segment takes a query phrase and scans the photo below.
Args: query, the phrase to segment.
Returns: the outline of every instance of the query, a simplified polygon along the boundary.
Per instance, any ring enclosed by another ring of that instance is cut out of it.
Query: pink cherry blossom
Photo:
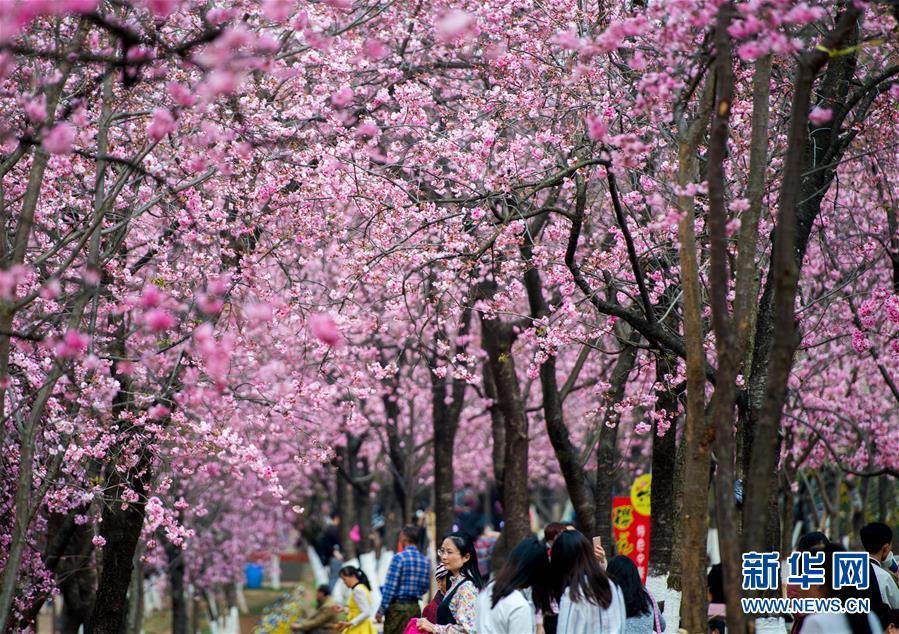
[[[449,43],[468,39],[475,34],[477,26],[476,18],[471,14],[461,10],[456,9],[445,12],[436,22],[436,32],[438,40],[445,43]]]
[[[174,12],[178,5],[178,0],[144,0],[147,7],[155,17],[163,19],[166,18]]]
[[[264,16],[270,20],[277,22],[284,21],[290,14],[297,4],[292,0],[264,0],[262,3],[262,12]]]
[[[834,110],[825,122],[812,110],[799,172],[815,181],[815,197],[801,196],[806,230],[795,310],[799,331],[778,431],[777,475],[804,510],[820,505],[817,475],[852,497],[869,486],[868,511],[877,514],[884,476],[854,475],[892,469],[899,447],[890,433],[899,405],[888,385],[899,351],[899,300],[894,292],[891,192],[899,190],[893,77],[878,78],[896,56],[888,8],[867,2],[850,29],[865,46],[827,42],[842,13],[823,3],[737,2],[730,26],[735,90],[721,164],[709,165],[708,120],[702,114],[721,2],[515,3],[182,0],[103,3],[62,0],[8,1],[0,6],[2,150],[10,166],[3,179],[8,247],[0,276],[0,299],[10,320],[1,385],[8,415],[0,436],[9,467],[0,478],[0,544],[25,546],[17,562],[0,561],[15,591],[2,629],[29,632],[24,616],[68,582],[46,566],[43,549],[54,517],[66,517],[106,542],[82,571],[101,585],[103,560],[140,561],[148,579],[173,574],[168,558],[176,546],[187,586],[214,596],[240,580],[249,557],[279,551],[298,522],[316,521],[345,475],[356,476],[352,501],[407,512],[398,490],[425,501],[447,485],[473,508],[495,488],[493,408],[520,405],[527,425],[528,473],[505,481],[562,504],[573,497],[545,428],[558,423],[583,456],[574,483],[596,479],[595,432],[607,426],[617,429],[614,489],[622,491],[659,459],[652,433],[684,439],[685,401],[708,398],[718,387],[708,380],[698,393],[686,378],[685,337],[682,230],[693,223],[705,360],[713,374],[722,368],[712,319],[710,245],[716,230],[726,234],[725,309],[736,325],[736,262],[748,254],[755,268],[748,302],[763,321],[784,179],[800,59],[824,62],[809,87],[814,99]],[[773,54],[762,198],[748,186],[757,59]],[[499,358],[517,375],[521,394],[487,394],[495,319],[518,338]],[[451,476],[434,460],[434,426],[443,411],[458,412]],[[682,181],[681,140],[694,121],[701,127],[698,171]],[[750,394],[767,369],[751,346],[731,387]],[[546,417],[545,370],[573,388],[558,418]],[[108,513],[142,513],[143,529],[126,540],[110,539]],[[712,167],[718,167],[725,187],[723,224],[712,220]],[[62,156],[46,157],[40,150],[60,123],[72,128]],[[588,524],[606,502],[589,489],[576,514]],[[618,393],[611,384],[625,352],[636,356]],[[840,508],[833,522],[847,536],[853,519]],[[828,83],[834,71],[846,74],[844,96]],[[30,510],[14,504],[18,487],[29,488]],[[20,471],[24,449],[32,450],[34,473]],[[747,224],[749,209],[762,209],[758,230]],[[19,412],[34,423],[34,435],[22,434]],[[702,608],[704,588],[680,610]],[[813,479],[814,489],[795,487],[800,472]],[[529,513],[501,511],[509,526]],[[27,509],[24,540],[12,530]],[[641,336],[633,351],[625,344],[628,332]],[[122,58],[105,78],[103,61]],[[718,465],[742,463],[736,450]],[[838,47],[824,59],[817,45]]]
[[[375,61],[383,59],[388,56],[390,52],[387,46],[380,40],[376,38],[369,38],[364,41],[362,48],[362,52],[367,59]]]
[[[73,150],[73,144],[75,137],[75,130],[67,123],[63,122],[56,125],[45,135],[42,146],[49,154],[71,154]]]
[[[243,314],[252,325],[259,325],[270,321],[273,317],[273,310],[270,304],[263,302],[255,302],[244,305],[243,310]]]
[[[334,320],[329,314],[320,313],[311,315],[308,321],[310,329],[313,335],[322,342],[329,346],[337,346],[341,341],[341,336]]]
[[[584,46],[584,42],[578,35],[576,30],[572,28],[568,30],[559,32],[552,37],[551,42],[562,49],[571,50],[578,50]]]
[[[202,293],[198,299],[198,306],[202,312],[208,315],[214,315],[220,313],[224,305],[224,301],[220,298],[210,293]]]
[[[165,406],[160,404],[156,404],[149,409],[147,413],[153,419],[159,420],[165,418],[170,412],[169,408]]]
[[[144,323],[149,330],[154,333],[161,333],[172,329],[178,322],[173,315],[167,311],[159,308],[155,308],[148,311],[144,317]]]
[[[147,284],[144,288],[139,301],[140,307],[145,310],[158,307],[162,305],[165,299],[165,296],[158,287],[152,284]]]
[[[607,122],[603,118],[597,115],[587,114],[586,121],[588,136],[593,142],[601,142],[605,140],[609,127]]]
[[[179,105],[185,107],[190,107],[196,102],[196,98],[187,87],[176,82],[171,82],[167,85],[167,89],[173,100]]]
[[[90,343],[90,338],[85,334],[75,330],[70,330],[65,333],[60,341],[58,341],[54,349],[57,356],[64,359],[74,359],[83,355],[86,351]]]
[[[332,94],[330,99],[332,106],[339,109],[347,107],[353,102],[354,94],[352,89],[348,87],[344,87]]]
[[[745,61],[752,61],[766,55],[770,49],[770,45],[764,42],[756,41],[751,41],[740,45],[737,49],[737,53],[740,58]]]
[[[40,292],[41,299],[49,300],[57,298],[62,292],[62,286],[58,279],[52,278],[43,286]]]
[[[355,133],[357,137],[373,138],[377,137],[380,131],[380,129],[373,123],[367,122],[362,124],[357,127]]]
[[[325,4],[333,8],[338,9],[342,11],[347,11],[352,10],[353,6],[353,0],[324,0]]]
[[[792,24],[806,24],[814,22],[822,17],[826,11],[821,7],[811,7],[804,2],[800,2],[789,11],[784,17],[784,22]]]
[[[94,12],[97,8],[99,0],[65,0],[59,10],[60,13],[67,12],[78,14],[84,14]]]
[[[833,113],[832,109],[815,106],[809,114],[809,121],[816,125],[821,125],[826,123],[831,120]]]
[[[24,107],[25,112],[30,121],[34,123],[42,123],[46,118],[46,96],[42,94],[27,101]]]
[[[153,141],[158,142],[171,132],[175,130],[177,126],[173,117],[170,111],[163,108],[154,110],[151,123],[147,130],[149,138]]]

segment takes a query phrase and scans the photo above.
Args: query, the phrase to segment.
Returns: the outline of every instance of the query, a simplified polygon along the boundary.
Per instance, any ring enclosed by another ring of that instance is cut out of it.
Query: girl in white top
[[[882,634],[881,622],[873,613],[850,614],[836,613],[817,613],[808,615],[803,619],[799,632],[803,634]],[[829,543],[819,550],[824,552],[825,560],[823,565],[825,576],[824,583],[813,585],[802,593],[805,597],[815,599],[839,599],[843,602],[844,606],[848,599],[858,599],[865,598],[864,592],[851,587],[843,587],[839,589],[834,589],[833,563],[835,553],[846,551],[840,544]]]
[[[626,612],[623,594],[616,584],[611,581],[596,560],[592,543],[579,531],[566,531],[559,535],[553,544],[550,556],[555,595],[559,597],[558,634],[620,634],[625,631]]]
[[[532,596],[535,604],[548,607],[549,599],[548,587],[544,586],[549,576],[549,562],[544,544],[535,537],[530,537],[519,543],[512,551],[492,582],[479,594],[477,606],[477,634],[532,634],[535,630],[534,607],[522,591],[528,588],[532,588]]]

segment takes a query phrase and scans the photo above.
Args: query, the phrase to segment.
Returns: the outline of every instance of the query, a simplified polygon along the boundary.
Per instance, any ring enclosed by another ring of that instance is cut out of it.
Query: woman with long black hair
[[[592,542],[578,531],[563,531],[554,542],[550,554],[554,596],[559,601],[558,634],[621,634],[625,628],[626,613],[623,595],[619,587],[610,580],[597,561]]]
[[[861,613],[850,613],[816,613],[805,616],[799,629],[800,634],[879,634],[883,631],[880,622],[873,612]],[[818,585],[813,585],[803,593],[805,597],[819,599],[840,599],[845,607],[847,599],[864,599],[863,592],[853,587],[843,587],[838,590],[834,590],[833,558],[834,553],[846,551],[840,544],[829,543],[817,552],[824,552],[824,563],[825,583]]]
[[[375,615],[376,609],[370,594],[371,588],[370,583],[365,573],[358,567],[348,565],[340,569],[339,574],[340,578],[351,592],[348,602],[348,609],[347,620],[338,624],[335,628],[348,634],[375,634],[376,632],[372,619]]]
[[[626,622],[624,634],[647,634],[664,632],[666,627],[664,619],[655,603],[641,581],[639,572],[635,564],[630,558],[619,555],[611,559],[607,566],[606,571],[609,576],[619,587],[623,594],[626,612]]]
[[[478,593],[483,585],[478,566],[478,560],[473,541],[467,533],[457,532],[445,537],[438,552],[441,562],[450,573],[447,592],[437,611],[437,620],[436,624],[422,618],[416,622],[420,631],[441,634],[475,634],[477,630],[477,601]]]
[[[549,588],[545,585],[549,576],[549,561],[544,543],[534,536],[523,540],[511,551],[504,565],[496,575],[495,579],[479,594],[477,608],[477,633],[482,634],[530,633],[535,631],[534,609],[522,591],[531,587],[534,605],[543,610],[549,610]]]

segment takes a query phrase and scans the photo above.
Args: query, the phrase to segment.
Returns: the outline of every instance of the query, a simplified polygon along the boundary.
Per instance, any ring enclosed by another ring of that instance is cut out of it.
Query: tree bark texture
[[[504,523],[502,544],[497,544],[498,552],[495,561],[501,563],[503,552],[512,548],[520,541],[529,535],[528,450],[529,445],[528,422],[512,352],[515,336],[512,325],[499,320],[482,317],[482,343],[488,355],[488,364],[496,391],[497,405],[501,413],[504,424],[503,491],[502,496]]]
[[[768,496],[777,461],[779,424],[787,393],[787,384],[799,338],[795,321],[794,308],[800,269],[807,248],[812,226],[835,174],[836,166],[825,167],[841,156],[849,142],[837,137],[845,110],[838,105],[834,119],[827,124],[828,133],[810,135],[808,115],[814,83],[820,70],[830,63],[817,96],[837,102],[845,100],[846,88],[855,71],[855,53],[832,58],[828,52],[857,41],[860,9],[849,3],[821,45],[804,54],[799,61],[790,118],[790,125],[779,198],[771,266],[760,305],[750,387],[750,417],[745,450],[749,453],[744,511],[744,549],[763,550],[770,506]],[[824,169],[815,164],[823,154]]]
[[[603,544],[610,545],[614,543],[612,527],[612,503],[615,483],[618,478],[618,467],[617,435],[620,416],[614,408],[623,398],[626,385],[637,358],[637,348],[625,342],[613,368],[609,381],[610,387],[606,395],[606,403],[604,415],[600,422],[599,437],[596,460],[597,467],[594,500],[594,529],[593,534],[602,537]],[[634,338],[639,336],[634,332]]]
[[[674,539],[674,527],[677,517],[675,505],[676,499],[675,491],[677,448],[677,418],[672,415],[679,410],[678,394],[670,390],[662,390],[657,393],[656,409],[659,413],[663,410],[670,419],[670,426],[663,436],[659,435],[656,422],[653,423],[652,442],[651,531],[649,562],[649,575],[654,576],[667,574],[670,569]],[[673,375],[677,359],[661,355],[656,358],[655,366],[657,383],[665,385],[664,377]]]
[[[452,530],[455,518],[454,489],[454,472],[453,461],[455,440],[462,411],[467,384],[462,379],[437,376],[433,371],[437,368],[438,358],[431,359],[432,413],[434,452],[434,493],[436,536],[437,543]],[[472,317],[472,310],[466,307],[462,312],[457,337],[463,337],[468,334]],[[455,354],[464,353],[464,345],[456,344]],[[437,332],[436,339],[446,338],[446,333]]]
[[[187,634],[189,627],[184,558],[183,553],[179,547],[167,542],[165,547],[168,563],[168,573],[171,601],[172,621],[172,634]]]

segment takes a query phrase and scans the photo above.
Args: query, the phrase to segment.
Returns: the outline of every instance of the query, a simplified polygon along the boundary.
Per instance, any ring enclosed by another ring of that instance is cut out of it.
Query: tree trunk
[[[79,507],[63,515],[52,513],[48,515],[47,542],[43,553],[44,565],[48,572],[54,573],[60,591],[64,593],[62,586],[71,575],[66,572],[59,572],[65,560],[76,559],[80,557],[86,561],[93,547],[88,536],[86,550],[83,551],[73,544],[77,527],[74,520],[76,515],[87,511],[87,507]],[[34,596],[30,606],[24,611],[20,627],[26,627],[33,626],[41,609],[48,597],[48,593],[39,593]],[[96,577],[93,566],[82,564],[81,569],[90,576],[90,582],[86,584],[90,589],[88,594],[92,601]],[[90,613],[91,605],[87,604],[86,613],[80,622],[85,624]]]
[[[490,407],[492,439],[492,461],[495,486],[499,500],[503,500],[504,490],[506,434],[506,424],[502,409],[499,405],[496,387],[489,362],[485,362],[483,367],[484,387],[487,398],[491,399],[492,403]]]
[[[694,222],[694,205],[691,197],[682,194],[679,198],[679,206],[683,213],[679,226],[681,278],[683,289],[683,311],[684,337],[687,350],[687,401],[684,440],[685,457],[682,511],[682,548],[681,577],[682,593],[681,626],[689,632],[704,632],[707,628],[706,544],[710,453],[711,441],[705,416],[705,376],[700,293]],[[688,141],[681,141],[679,155],[679,183],[682,187],[697,180],[695,149],[698,144],[698,134]]]
[[[372,505],[370,487],[368,459],[356,456],[352,463],[354,484],[352,488],[360,539],[356,548],[357,557],[372,551]]]
[[[862,11],[849,3],[823,44],[800,57],[791,110],[789,135],[779,196],[777,224],[775,229],[770,267],[759,309],[751,374],[749,380],[749,415],[744,444],[744,461],[749,465],[746,471],[744,515],[744,550],[763,550],[768,524],[769,490],[772,474],[776,469],[780,417],[787,394],[787,384],[798,339],[794,308],[800,270],[809,241],[812,227],[851,137],[840,139],[842,122],[847,114],[843,108],[851,79],[855,73],[857,52],[831,58],[827,52],[858,40],[858,20]],[[813,87],[818,72],[825,64],[829,66],[815,98],[828,107],[834,106],[835,117],[811,139],[808,126],[808,114]]]
[[[120,634],[127,612],[127,594],[133,567],[133,559],[144,522],[144,500],[146,496],[145,480],[148,476],[149,467],[142,458],[135,469],[144,471],[138,475],[131,470],[124,479],[114,466],[109,471],[107,490],[112,500],[103,507],[100,533],[106,542],[102,551],[102,566],[94,606],[89,625],[86,629],[87,634]],[[139,501],[128,505],[126,509],[121,508],[122,494],[126,486],[138,493]]]
[[[564,420],[563,407],[556,374],[556,364],[554,355],[549,355],[548,359],[539,367],[539,375],[543,400],[543,411],[547,432],[566,485],[567,490],[576,514],[577,525],[583,533],[591,536],[594,532],[594,506],[586,475],[581,460],[580,453],[571,441],[569,432]],[[550,313],[544,296],[541,278],[537,269],[532,267],[525,272],[524,281],[530,307],[531,317],[536,320]],[[533,243],[528,243],[522,249],[523,256],[529,258]],[[532,228],[527,232],[527,236],[536,236],[540,228]]]
[[[596,458],[597,467],[594,494],[594,526],[593,535],[599,535],[607,547],[614,543],[612,524],[612,503],[614,492],[614,486],[618,473],[618,461],[617,438],[620,416],[614,408],[623,398],[627,381],[635,364],[637,353],[637,347],[625,343],[613,368],[610,379],[610,387],[605,396],[605,412],[599,423],[599,442]],[[639,337],[635,333],[631,336],[635,339]]]
[[[344,557],[348,557],[350,552],[349,547],[350,542],[349,533],[355,521],[353,509],[351,487],[346,478],[340,475],[339,470],[335,476],[336,498],[336,510],[340,519],[338,530],[341,552]],[[344,469],[348,468],[347,452],[346,448],[342,447],[337,449],[335,460]]]
[[[168,573],[172,606],[172,634],[187,634],[189,625],[185,577],[185,569],[183,552],[179,547],[167,542],[165,547],[168,563]]]
[[[488,355],[489,366],[496,392],[497,403],[505,425],[504,476],[502,502],[505,522],[502,543],[497,544],[493,561],[495,565],[501,565],[504,553],[530,534],[528,480],[528,421],[512,354],[512,345],[515,339],[512,325],[482,316],[482,344]]]
[[[673,415],[679,410],[678,395],[670,390],[661,390],[657,392],[656,411],[660,414],[663,410],[670,420],[670,426],[664,435],[659,435],[656,421],[652,425],[652,471],[649,569],[648,576],[662,576],[668,573],[671,565],[674,536],[674,527],[677,517],[675,510],[675,491],[677,448],[677,417]],[[656,382],[664,385],[664,376],[673,376],[677,359],[669,356],[659,356],[656,360]]]
[[[684,523],[679,519],[683,517],[684,481],[684,475],[686,463],[686,443],[682,440],[677,447],[675,464],[673,517],[675,518],[672,530],[671,563],[668,573],[667,589],[680,593],[682,589],[683,537]]]
[[[125,634],[141,634],[143,621],[144,604],[143,579],[144,570],[143,565],[140,559],[140,549],[135,555],[135,559],[131,582],[129,590],[129,601],[128,612],[126,622]]]
[[[610,426],[603,421],[599,421],[599,441],[596,453],[596,480],[594,490],[594,506],[593,535],[601,536],[603,545],[615,544],[611,517],[618,458],[617,444],[618,424]]]
[[[878,480],[878,521],[882,522],[886,522],[891,512],[895,507],[893,500],[894,496],[892,491],[893,485],[892,479],[887,475],[879,475]]]
[[[59,562],[56,573],[62,598],[62,620],[61,629],[64,634],[76,634],[81,626],[86,625],[90,618],[95,594],[96,572],[91,559],[93,548],[92,540],[93,534],[92,527],[88,525],[74,525],[70,542]],[[54,515],[64,523],[68,518],[64,516]]]
[[[452,531],[455,519],[454,478],[454,468],[453,464],[454,446],[457,427],[450,419],[447,406],[442,401],[445,394],[445,389],[437,390],[436,385],[433,394],[433,408],[435,416],[433,420],[434,448],[434,480],[436,528],[435,538],[438,544],[443,537]],[[437,380],[434,382],[445,386],[445,381]]]
[[[429,366],[431,370],[433,439],[434,447],[434,469],[435,539],[438,545],[442,537],[452,531],[455,518],[453,457],[455,439],[461,415],[467,384],[463,379],[454,378],[449,382],[445,376],[439,376],[435,373],[440,359],[432,356]],[[461,316],[457,337],[461,339],[468,334],[472,317],[471,308],[465,308]],[[455,345],[455,354],[461,354],[466,350],[464,343]],[[436,340],[447,339],[447,334],[439,330],[435,335]]]
[[[382,401],[385,412],[385,426],[388,443],[388,455],[390,462],[393,490],[396,501],[396,507],[400,512],[401,517],[398,524],[403,525],[411,521],[411,498],[413,494],[413,490],[407,490],[407,458],[406,453],[409,449],[408,439],[404,439],[403,435],[400,430],[400,409],[397,401],[398,395],[398,387],[395,381],[389,384],[390,391],[382,396]]]

